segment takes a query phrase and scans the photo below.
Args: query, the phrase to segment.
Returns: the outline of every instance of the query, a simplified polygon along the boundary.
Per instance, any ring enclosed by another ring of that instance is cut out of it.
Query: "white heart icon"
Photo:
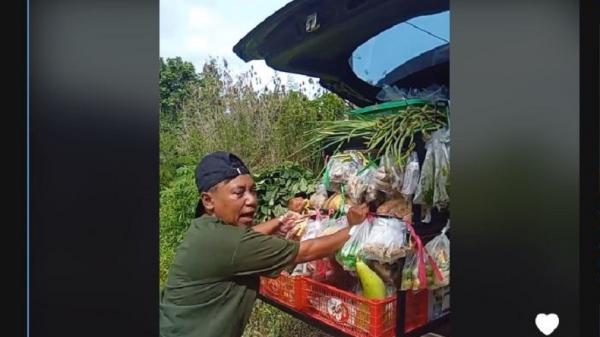
[[[535,323],[538,328],[543,334],[547,336],[553,333],[556,328],[558,327],[559,323],[559,318],[555,313],[549,314],[543,314],[541,313],[536,316]]]

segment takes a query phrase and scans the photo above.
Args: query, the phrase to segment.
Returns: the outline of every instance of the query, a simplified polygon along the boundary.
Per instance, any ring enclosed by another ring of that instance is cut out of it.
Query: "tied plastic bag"
[[[317,217],[314,219],[307,219],[304,224],[303,233],[300,238],[300,242],[316,238],[323,230],[322,222],[324,219],[320,217],[320,213],[317,213]],[[317,268],[316,262],[312,261],[311,262],[307,262],[296,265],[292,273],[292,276],[300,275],[307,276],[311,276]]]
[[[324,184],[319,184],[316,188],[315,193],[312,194],[309,200],[309,203],[312,208],[316,210],[319,210],[323,208],[325,203],[328,198],[328,195],[327,190]]]
[[[391,177],[390,181],[391,185],[392,192],[387,194],[396,194],[400,192],[402,188],[403,184],[404,176],[404,171],[402,167],[395,161],[391,157],[385,156],[382,159],[387,174]]]
[[[412,152],[410,156],[407,164],[405,170],[403,185],[401,190],[401,194],[406,198],[410,198],[416,192],[417,186],[419,182],[420,172],[418,157],[416,152]]]
[[[376,178],[377,168],[373,167],[367,174],[365,178],[367,185],[364,195],[364,200],[366,203],[370,203],[376,201],[381,198],[377,187]]]
[[[343,216],[338,218],[328,217],[322,217],[319,213],[314,220],[320,222],[319,225],[314,227],[314,237],[320,237],[333,234],[338,231],[348,226],[347,217]],[[321,281],[329,280],[333,275],[335,270],[334,269],[333,262],[329,256],[324,258],[307,262],[307,275],[313,279]]]
[[[449,151],[449,130],[444,128],[437,131],[432,134],[432,147],[434,152],[435,164],[435,181],[433,201],[433,206],[440,210],[448,207],[449,201],[449,191],[450,183],[449,174],[450,170]]]
[[[415,250],[412,250],[407,253],[405,261],[402,272],[401,283],[400,289],[403,291],[410,290],[414,289],[414,271],[416,268],[417,254]],[[419,289],[419,284],[417,284],[415,288]]]
[[[344,152],[333,155],[329,160],[327,164],[325,173],[323,177],[323,183],[327,190],[337,192],[339,192],[340,186],[347,184],[350,177],[355,176],[365,165],[367,161],[366,157],[361,152],[349,150]]]
[[[372,183],[372,177],[376,168],[375,164],[372,162],[365,167],[354,176],[350,177],[348,181],[347,190],[346,188],[347,195],[353,204],[358,204],[362,203],[365,198],[366,193],[370,183]]]
[[[426,143],[426,155],[421,170],[421,174],[414,198],[414,203],[419,204],[423,206],[425,216],[423,222],[430,222],[430,212],[432,207],[436,207],[439,210],[448,207],[449,201],[449,197],[448,193],[450,184],[449,177],[450,164],[449,161],[449,130],[445,128],[435,131]]]
[[[371,227],[371,220],[368,216],[362,223],[355,226],[351,229],[350,238],[336,254],[336,260],[346,271],[356,271],[356,261],[360,254],[362,246],[368,237]]]
[[[413,203],[421,205],[422,207],[421,221],[426,223],[430,222],[431,216],[431,206],[433,205],[434,183],[434,154],[431,148],[431,143],[426,143],[426,154],[421,169],[419,181],[414,196]]]
[[[430,286],[430,289],[437,289],[449,285],[450,281],[450,242],[446,234],[448,226],[442,230],[442,232],[425,245],[426,252],[436,263],[442,275],[442,278],[433,278],[433,282]]]
[[[342,217],[334,218],[330,217],[323,221],[321,227],[321,232],[316,236],[319,237],[333,234],[342,229],[348,227],[348,221],[346,216],[340,216]]]
[[[369,235],[362,247],[362,255],[365,259],[374,260],[384,263],[392,263],[405,256],[408,245],[407,228],[405,223],[399,219],[392,217],[384,217],[378,216],[373,221]]]
[[[410,290],[433,289],[435,288],[437,283],[441,283],[444,279],[444,278],[435,260],[429,255],[420,238],[415,232],[411,225],[407,224],[409,231],[414,242],[414,248],[407,256],[402,274],[401,286],[401,290]]]
[[[391,158],[387,156],[383,156],[380,161],[379,167],[377,169],[374,174],[374,184],[377,190],[382,192],[388,196],[392,196],[398,193],[402,187],[403,179],[403,174],[401,169]]]

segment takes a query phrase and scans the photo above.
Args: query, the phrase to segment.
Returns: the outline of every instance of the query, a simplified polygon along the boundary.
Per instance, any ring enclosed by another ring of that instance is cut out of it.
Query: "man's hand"
[[[363,222],[366,218],[369,211],[369,206],[365,203],[359,205],[351,206],[347,213],[348,225],[351,226],[357,225]]]
[[[289,211],[289,212],[278,218],[274,218],[263,223],[257,224],[252,227],[255,230],[264,234],[275,234],[282,235],[281,231],[286,232],[294,227],[294,223],[301,215],[297,213]]]
[[[288,232],[296,225],[296,221],[297,221],[302,217],[301,214],[291,211],[289,211],[279,218],[280,225],[277,229],[277,234],[283,237],[285,237]]]

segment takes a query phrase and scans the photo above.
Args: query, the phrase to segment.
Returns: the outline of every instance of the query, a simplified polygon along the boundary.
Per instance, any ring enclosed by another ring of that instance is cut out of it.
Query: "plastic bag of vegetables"
[[[327,189],[326,189],[325,185],[321,183],[321,184],[317,185],[315,192],[310,196],[309,201],[310,206],[314,209],[317,210],[323,209],[326,201],[327,201],[328,197]]]
[[[362,169],[355,175],[350,177],[346,188],[346,192],[348,197],[353,204],[358,204],[362,203],[365,198],[365,193],[366,193],[370,183],[372,182],[372,177],[377,167],[376,167],[375,163],[371,162]]]
[[[404,291],[408,290],[412,290],[415,282],[414,279],[414,271],[416,267],[417,253],[413,249],[407,253],[405,261],[402,272],[402,274],[400,290]],[[418,283],[416,288],[418,289]]]
[[[356,261],[361,251],[362,246],[368,237],[371,226],[372,219],[369,217],[362,222],[362,223],[352,227],[350,231],[350,238],[336,254],[336,260],[345,270],[352,271],[356,271]]]
[[[322,258],[324,259],[315,260],[297,265],[294,269],[292,275],[302,275],[321,280],[327,277],[332,269],[330,262],[327,258]],[[301,238],[300,241],[310,240],[323,235],[326,229],[335,225],[340,226],[335,223],[330,223],[330,218],[326,217],[321,217],[319,212],[317,213],[314,219],[308,219],[306,222],[304,233]],[[339,223],[343,225],[343,221]]]
[[[417,153],[413,151],[410,156],[407,164],[405,170],[402,189],[401,190],[401,194],[407,198],[409,198],[413,196],[416,190],[417,186],[419,182],[420,172],[420,168]]]
[[[435,154],[434,156],[435,160],[435,182],[433,200],[433,206],[441,210],[448,207],[449,201],[449,193],[448,195],[450,179],[449,178],[450,167],[449,154],[449,130],[444,128],[437,131],[432,135],[432,147]]]
[[[414,203],[424,206],[425,220],[422,222],[429,222],[431,206],[440,209],[447,208],[449,201],[449,197],[448,193],[449,187],[449,148],[447,144],[449,141],[449,132],[446,128],[435,131],[426,143],[426,155],[421,170],[420,178],[415,192]]]
[[[387,166],[387,170],[391,173],[392,180],[391,180],[393,192],[390,194],[395,195],[399,194],[403,186],[405,172],[404,174],[404,168],[400,167],[397,163],[391,161],[391,160],[387,162],[388,168]]]
[[[310,235],[302,239],[309,239],[333,234],[342,229],[348,226],[347,217],[343,216],[336,218],[327,216],[323,216],[319,213],[317,213],[314,220],[313,224],[318,224],[311,227],[307,233]],[[304,275],[308,276],[316,280],[324,281],[330,279],[334,272],[334,265],[329,256],[321,259],[311,261],[307,263]]]
[[[442,275],[442,278],[433,278],[433,284],[430,285],[430,289],[435,289],[449,285],[450,281],[450,242],[446,234],[448,226],[442,230],[442,232],[425,245],[426,254],[433,258]]]
[[[339,192],[339,187],[348,183],[350,177],[354,176],[367,164],[367,159],[360,151],[347,151],[333,155],[328,161],[323,178],[323,183],[327,190],[337,192]]]
[[[365,190],[364,196],[364,200],[367,204],[368,203],[374,202],[380,199],[380,195],[377,184],[376,177],[377,172],[377,168],[373,168],[368,174],[366,178],[367,186]]]
[[[434,160],[434,153],[431,148],[431,142],[426,142],[426,154],[421,169],[419,181],[414,196],[413,203],[421,205],[422,207],[421,221],[426,223],[430,221],[431,217],[430,210],[433,204],[434,184],[434,175],[435,171]]]
[[[322,221],[321,230],[322,230],[317,236],[317,237],[329,235],[333,234],[342,229],[348,226],[347,216],[342,216],[337,218],[329,217],[325,219],[327,220]]]
[[[442,283],[444,279],[443,275],[435,260],[428,254],[427,250],[423,245],[421,240],[410,224],[407,224],[411,237],[414,242],[414,248],[407,256],[402,274],[401,286],[401,290],[409,290],[432,289],[436,288],[436,284]]]
[[[377,190],[386,194],[387,195],[394,195],[394,186],[398,183],[397,179],[398,177],[393,174],[392,166],[388,157],[383,156],[380,160],[379,165],[374,174],[374,184]]]
[[[409,248],[408,243],[408,231],[405,223],[399,219],[394,217],[378,216],[374,218],[368,238],[363,244],[361,249],[362,255],[365,259],[374,260],[384,263],[392,263],[406,255],[406,250]]]
[[[300,227],[293,235],[294,236],[300,237],[299,241],[303,241],[315,238],[322,232],[322,217],[316,217],[315,219],[305,218],[304,221],[297,225]],[[299,275],[310,276],[314,269],[314,264],[310,267],[310,262],[301,263],[296,265],[292,273],[293,276]]]

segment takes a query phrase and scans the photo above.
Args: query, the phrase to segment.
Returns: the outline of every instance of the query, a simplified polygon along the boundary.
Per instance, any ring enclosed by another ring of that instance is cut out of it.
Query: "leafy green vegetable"
[[[337,144],[336,153],[344,143],[355,137],[362,138],[367,149],[374,152],[376,157],[390,157],[403,168],[415,147],[414,136],[418,133],[426,135],[447,125],[448,121],[447,110],[431,103],[421,107],[413,106],[398,110],[394,114],[374,119],[362,118],[347,120],[322,121],[317,123],[315,127],[305,132],[309,140],[297,153],[314,146],[324,144],[319,151]]]
[[[258,222],[263,222],[286,213],[288,200],[301,192],[307,195],[314,193],[317,178],[312,171],[304,168],[293,162],[285,162],[280,165],[263,170],[253,176],[257,186],[258,208],[254,219]]]

